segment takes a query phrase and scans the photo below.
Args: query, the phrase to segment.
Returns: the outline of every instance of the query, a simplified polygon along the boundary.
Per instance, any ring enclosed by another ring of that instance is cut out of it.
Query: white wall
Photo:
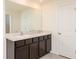
[[[38,9],[29,8],[27,9],[26,10],[22,12],[21,17],[21,30],[23,31],[36,30],[41,30],[42,23],[41,16],[41,11]]]

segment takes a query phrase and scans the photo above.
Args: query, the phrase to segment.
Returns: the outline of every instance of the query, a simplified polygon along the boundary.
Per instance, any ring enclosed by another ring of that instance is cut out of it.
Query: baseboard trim
[[[52,53],[60,56],[68,59],[73,59],[62,55],[61,55],[57,52],[50,51],[50,53]]]
[[[72,59],[71,58],[61,55],[59,55],[60,56],[68,59]]]
[[[52,53],[58,55],[60,54],[57,52],[50,51],[50,53]]]

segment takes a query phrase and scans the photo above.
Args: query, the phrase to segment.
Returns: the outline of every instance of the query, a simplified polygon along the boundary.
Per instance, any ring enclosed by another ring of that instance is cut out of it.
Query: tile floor
[[[69,59],[67,58],[66,58],[56,55],[52,53],[50,53],[41,58],[39,59]]]

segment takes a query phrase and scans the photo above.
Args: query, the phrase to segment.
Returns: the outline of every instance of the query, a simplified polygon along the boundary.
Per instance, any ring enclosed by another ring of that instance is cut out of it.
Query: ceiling
[[[44,4],[49,2],[50,1],[52,0],[6,0],[5,3],[5,7],[6,11],[21,11],[25,10],[30,7],[35,7],[35,8],[39,7],[40,4]],[[19,2],[20,3],[15,3],[17,2]],[[22,4],[21,5],[21,3],[22,3]],[[16,1],[16,2],[15,2],[15,1]]]
[[[22,5],[9,1],[8,0],[5,4],[5,7],[6,11],[22,11],[28,8],[28,7]]]

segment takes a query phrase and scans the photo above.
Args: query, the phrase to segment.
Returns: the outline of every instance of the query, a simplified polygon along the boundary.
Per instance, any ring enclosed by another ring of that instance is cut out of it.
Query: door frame
[[[9,16],[9,33],[11,33],[11,15],[10,14],[5,14],[5,17],[7,15]],[[5,19],[5,20],[7,20]],[[5,26],[6,27],[6,26]],[[6,28],[5,29],[6,29]]]

